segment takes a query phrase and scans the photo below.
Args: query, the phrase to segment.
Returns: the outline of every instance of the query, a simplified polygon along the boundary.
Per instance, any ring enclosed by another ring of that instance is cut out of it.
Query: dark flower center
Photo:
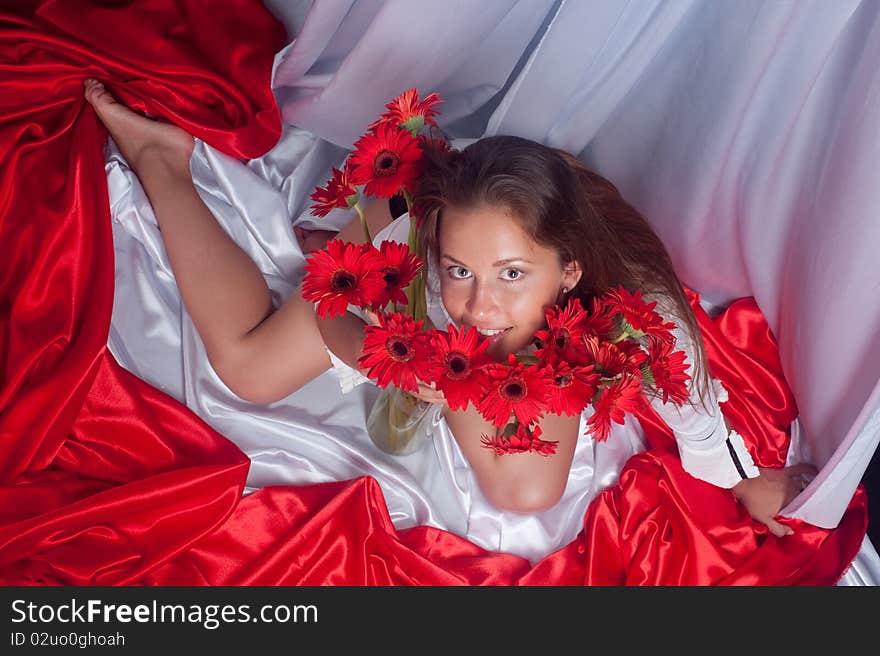
[[[395,267],[386,267],[383,271],[383,277],[387,287],[393,287],[397,285],[400,279],[401,275],[399,268]]]
[[[562,349],[566,348],[570,343],[571,339],[570,332],[565,328],[560,328],[555,331],[553,338],[555,344],[557,348]]]
[[[554,377],[554,384],[556,387],[563,388],[567,387],[571,385],[573,381],[573,377],[570,375],[565,374]]]
[[[447,354],[445,362],[445,373],[447,377],[453,380],[461,380],[467,378],[470,372],[470,362],[467,356],[459,352],[451,352]]]
[[[525,381],[521,378],[513,378],[502,385],[500,389],[501,396],[507,400],[507,401],[516,402],[523,400],[527,394],[527,386]]]
[[[357,277],[352,273],[344,269],[337,269],[332,275],[330,279],[330,287],[333,292],[341,293],[353,290],[357,287]]]
[[[390,357],[397,362],[402,363],[408,362],[416,355],[412,347],[411,341],[408,337],[401,335],[393,335],[386,340],[386,349]]]
[[[373,164],[373,172],[376,177],[390,177],[396,173],[399,165],[400,158],[398,154],[389,150],[383,150],[376,155]]]

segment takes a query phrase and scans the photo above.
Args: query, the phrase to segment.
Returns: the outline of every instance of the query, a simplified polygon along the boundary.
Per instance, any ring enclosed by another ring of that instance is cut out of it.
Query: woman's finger
[[[789,527],[784,525],[772,518],[770,518],[763,522],[768,528],[773,535],[780,538],[788,535],[792,535],[795,532]]]
[[[437,390],[433,387],[421,382],[420,381],[418,396],[423,400],[433,403],[446,403],[443,393]]]

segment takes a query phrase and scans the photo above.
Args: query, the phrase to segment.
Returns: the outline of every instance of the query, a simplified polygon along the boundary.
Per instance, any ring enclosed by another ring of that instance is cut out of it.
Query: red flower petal
[[[380,326],[369,325],[365,329],[365,336],[359,363],[369,378],[374,379],[380,387],[384,388],[391,384],[405,391],[414,392],[418,391],[418,379],[427,379],[429,343],[429,334],[422,330],[423,321],[415,322],[411,316],[398,313],[380,314],[378,316]]]
[[[591,366],[578,366],[572,367],[564,362],[560,362],[548,369],[548,377],[551,382],[550,387],[550,395],[548,403],[550,411],[556,414],[574,416],[579,415],[590,402],[595,393],[601,377],[594,372]]]
[[[665,321],[662,316],[655,311],[656,301],[648,303],[644,300],[639,289],[632,293],[622,287],[617,287],[604,295],[605,300],[610,304],[612,311],[621,315],[624,322],[623,327],[632,337],[639,337],[647,335],[654,340],[668,342],[672,340],[671,330],[676,326],[672,323]]]
[[[594,335],[601,338],[606,338],[610,335],[614,327],[613,315],[614,313],[614,305],[605,298],[597,297],[592,299],[590,309],[586,317],[583,322],[583,328],[585,333]]]
[[[395,127],[401,127],[412,132],[416,133],[425,125],[438,126],[433,117],[439,113],[433,107],[442,102],[438,93],[432,93],[425,97],[422,101],[418,101],[418,91],[414,88],[404,92],[386,105],[387,111],[382,114],[378,120],[369,126],[369,131],[376,131],[383,124],[389,124]]]
[[[601,391],[599,399],[594,403],[594,413],[588,420],[587,433],[592,433],[594,438],[597,442],[606,441],[609,435],[612,421],[619,424],[624,424],[626,412],[632,412],[639,408],[639,398],[642,392],[641,380],[639,376],[628,375],[623,377]]]
[[[376,307],[383,308],[390,302],[405,305],[407,300],[404,290],[422,267],[422,262],[416,255],[410,252],[409,247],[405,244],[386,240],[380,244],[380,255],[383,262],[381,268],[385,286],[376,303]]]
[[[325,187],[317,187],[310,197],[315,202],[311,209],[311,214],[315,216],[326,216],[333,208],[346,208],[354,204],[349,202],[349,198],[359,193],[348,177],[350,168],[347,164],[345,172],[332,168],[332,177]]]
[[[343,315],[349,304],[363,307],[372,304],[383,288],[384,282],[379,267],[378,251],[366,251],[358,245],[331,239],[324,250],[314,251],[307,260],[302,288],[302,297],[317,304],[316,313],[321,318]]]
[[[484,418],[497,426],[505,425],[513,414],[521,424],[529,425],[542,417],[549,397],[549,386],[544,370],[534,365],[520,364],[512,354],[509,357],[509,365],[494,363],[487,365],[486,370],[491,379],[489,389],[477,405],[477,409]]]
[[[561,361],[574,365],[582,365],[587,363],[586,352],[583,344],[584,330],[584,325],[587,315],[577,298],[570,298],[568,302],[564,308],[552,307],[545,310],[547,329],[536,331],[536,337],[542,345],[534,353],[544,362],[550,364]]]
[[[402,188],[411,188],[413,183],[420,173],[420,161],[422,154],[417,141],[407,132],[387,124],[380,124],[375,133],[362,136],[355,144],[355,149],[350,159],[352,166],[351,181],[356,184],[365,184],[364,192],[368,195],[389,198],[395,195]]]
[[[559,441],[548,441],[540,439],[542,431],[538,425],[531,429],[519,423],[516,434],[506,437],[502,436],[492,437],[481,435],[481,445],[485,448],[493,449],[497,455],[532,452],[547,456],[555,454]]]
[[[595,371],[607,378],[612,378],[631,370],[628,364],[629,356],[616,345],[599,339],[598,337],[589,335],[584,337],[583,341],[588,355],[588,362],[593,365]]]
[[[685,363],[686,355],[684,351],[672,351],[673,345],[661,342],[649,345],[649,367],[654,379],[654,386],[662,392],[662,399],[665,404],[671,398],[675,404],[680,405],[687,401],[690,395],[686,384],[690,377],[686,372],[690,365]]]
[[[447,332],[435,330],[431,332],[432,353],[430,359],[429,380],[435,384],[437,389],[442,392],[450,408],[454,410],[465,409],[469,403],[477,404],[483,396],[490,379],[484,367],[491,363],[491,358],[486,352],[489,342],[481,339],[473,325],[466,331],[449,324]]]

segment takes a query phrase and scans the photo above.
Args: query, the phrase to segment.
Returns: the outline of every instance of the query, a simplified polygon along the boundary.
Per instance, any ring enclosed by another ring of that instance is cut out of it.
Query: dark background
[[[880,550],[880,450],[876,450],[864,475],[863,482],[868,495],[869,518],[868,534],[875,548]]]

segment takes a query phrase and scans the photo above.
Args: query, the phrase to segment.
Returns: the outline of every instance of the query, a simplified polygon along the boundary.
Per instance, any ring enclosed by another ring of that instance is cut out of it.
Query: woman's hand
[[[760,476],[742,480],[733,488],[733,492],[754,519],[766,525],[772,534],[778,537],[793,534],[793,529],[776,521],[775,516],[801,492],[819,471],[812,465],[802,464],[779,469],[759,468]]]
[[[446,405],[445,397],[442,392],[434,388],[433,384],[428,384],[418,380],[419,390],[411,394],[415,397],[430,403],[437,403]]]

